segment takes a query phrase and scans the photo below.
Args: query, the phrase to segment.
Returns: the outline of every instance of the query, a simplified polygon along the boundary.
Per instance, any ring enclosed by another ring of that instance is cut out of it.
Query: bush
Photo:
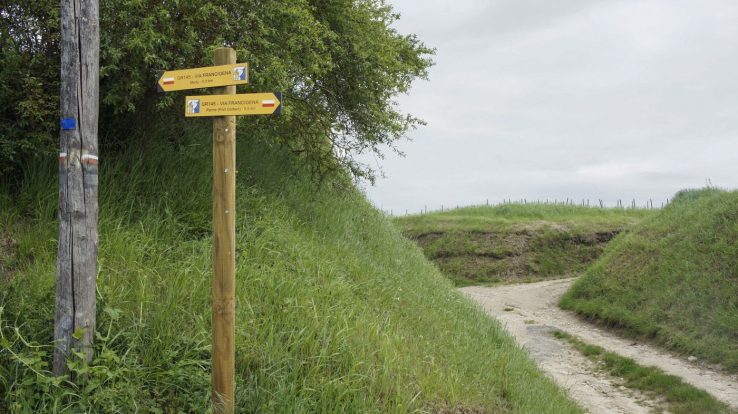
[[[180,104],[185,93],[158,94],[155,86],[159,70],[212,65],[213,49],[227,44],[236,49],[239,61],[249,62],[253,71],[251,82],[238,92],[282,90],[287,103],[281,117],[268,120],[242,117],[240,121],[255,135],[268,135],[304,158],[319,177],[345,168],[356,176],[373,178],[372,170],[355,162],[353,155],[390,146],[421,121],[394,109],[392,98],[407,91],[414,78],[426,76],[431,51],[413,36],[400,35],[389,25],[399,17],[380,0],[296,0],[266,3],[259,0],[198,2],[193,0],[127,1],[101,0],[100,5],[101,42],[100,47],[100,144],[103,151],[124,150],[136,129],[145,129],[155,124],[169,126],[172,140],[181,135],[184,120]],[[55,152],[58,133],[59,20],[58,1],[27,0],[0,6],[0,98],[4,104],[0,114],[4,121],[0,127],[0,162],[6,182],[19,178],[21,167],[34,155]]]

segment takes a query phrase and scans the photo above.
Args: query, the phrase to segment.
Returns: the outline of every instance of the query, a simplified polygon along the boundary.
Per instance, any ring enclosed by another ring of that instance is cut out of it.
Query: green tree
[[[21,167],[33,157],[40,155],[47,155],[56,148],[58,132],[59,91],[59,2],[45,0],[30,0],[0,4],[0,183],[11,177],[15,178],[20,172]]]
[[[212,49],[225,45],[236,48],[239,60],[251,63],[251,83],[238,91],[282,91],[287,102],[281,118],[239,118],[252,135],[268,135],[303,158],[317,176],[323,177],[343,170],[357,177],[373,178],[374,171],[356,161],[355,155],[364,152],[382,153],[422,121],[399,111],[392,100],[399,94],[407,92],[413,79],[426,77],[433,52],[413,35],[401,35],[391,25],[399,17],[383,0],[299,0],[271,1],[252,0],[203,2],[191,0],[101,0],[101,108],[100,143],[104,151],[116,151],[133,144],[131,131],[165,123],[172,131],[172,141],[178,136],[177,129],[185,126],[181,111],[183,93],[157,94],[155,84],[159,70],[212,65]],[[27,0],[0,6],[0,99],[4,104],[0,110],[0,163],[4,177],[19,177],[21,167],[34,155],[55,152],[58,133],[59,18],[57,1]]]

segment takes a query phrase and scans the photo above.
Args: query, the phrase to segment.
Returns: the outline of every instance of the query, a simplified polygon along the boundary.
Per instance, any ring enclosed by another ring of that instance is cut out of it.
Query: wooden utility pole
[[[236,173],[235,154],[236,116],[213,117],[213,240],[214,244],[213,261],[214,265],[212,318],[213,334],[212,365],[212,397],[215,412],[219,414],[232,414],[234,410],[235,382],[235,189]],[[215,65],[236,64],[236,54],[232,48],[220,48],[215,51]],[[214,95],[236,94],[236,85],[214,88]]]
[[[96,321],[96,287],[98,234],[97,230],[98,212],[97,196],[98,182],[98,142],[99,24],[97,0],[61,0],[61,71],[60,110],[61,120],[59,166],[59,233],[54,336],[57,345],[54,352],[53,371],[58,375],[65,373],[67,369],[66,361],[71,349],[83,352],[89,362],[93,355],[93,343]]]

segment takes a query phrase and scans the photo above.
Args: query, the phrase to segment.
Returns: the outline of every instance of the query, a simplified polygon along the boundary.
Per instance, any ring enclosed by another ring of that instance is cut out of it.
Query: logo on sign
[[[233,67],[233,80],[239,81],[240,80],[246,80],[246,68],[243,66]]]
[[[200,113],[200,100],[198,99],[187,100],[187,113],[191,114],[195,114]]]

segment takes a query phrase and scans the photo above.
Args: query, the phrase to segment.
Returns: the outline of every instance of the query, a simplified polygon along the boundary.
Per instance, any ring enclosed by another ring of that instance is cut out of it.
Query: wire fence
[[[401,215],[410,215],[434,213],[473,207],[497,207],[507,205],[551,205],[606,209],[662,209],[670,203],[670,199],[655,202],[650,197],[647,201],[634,199],[626,200],[620,199],[608,202],[602,199],[581,199],[567,198],[562,200],[556,199],[516,199],[508,198],[491,204],[488,198],[484,204],[460,205],[441,205],[436,207],[425,205],[421,210],[413,209],[406,209],[396,212],[392,209],[379,208],[386,215],[390,216]]]

